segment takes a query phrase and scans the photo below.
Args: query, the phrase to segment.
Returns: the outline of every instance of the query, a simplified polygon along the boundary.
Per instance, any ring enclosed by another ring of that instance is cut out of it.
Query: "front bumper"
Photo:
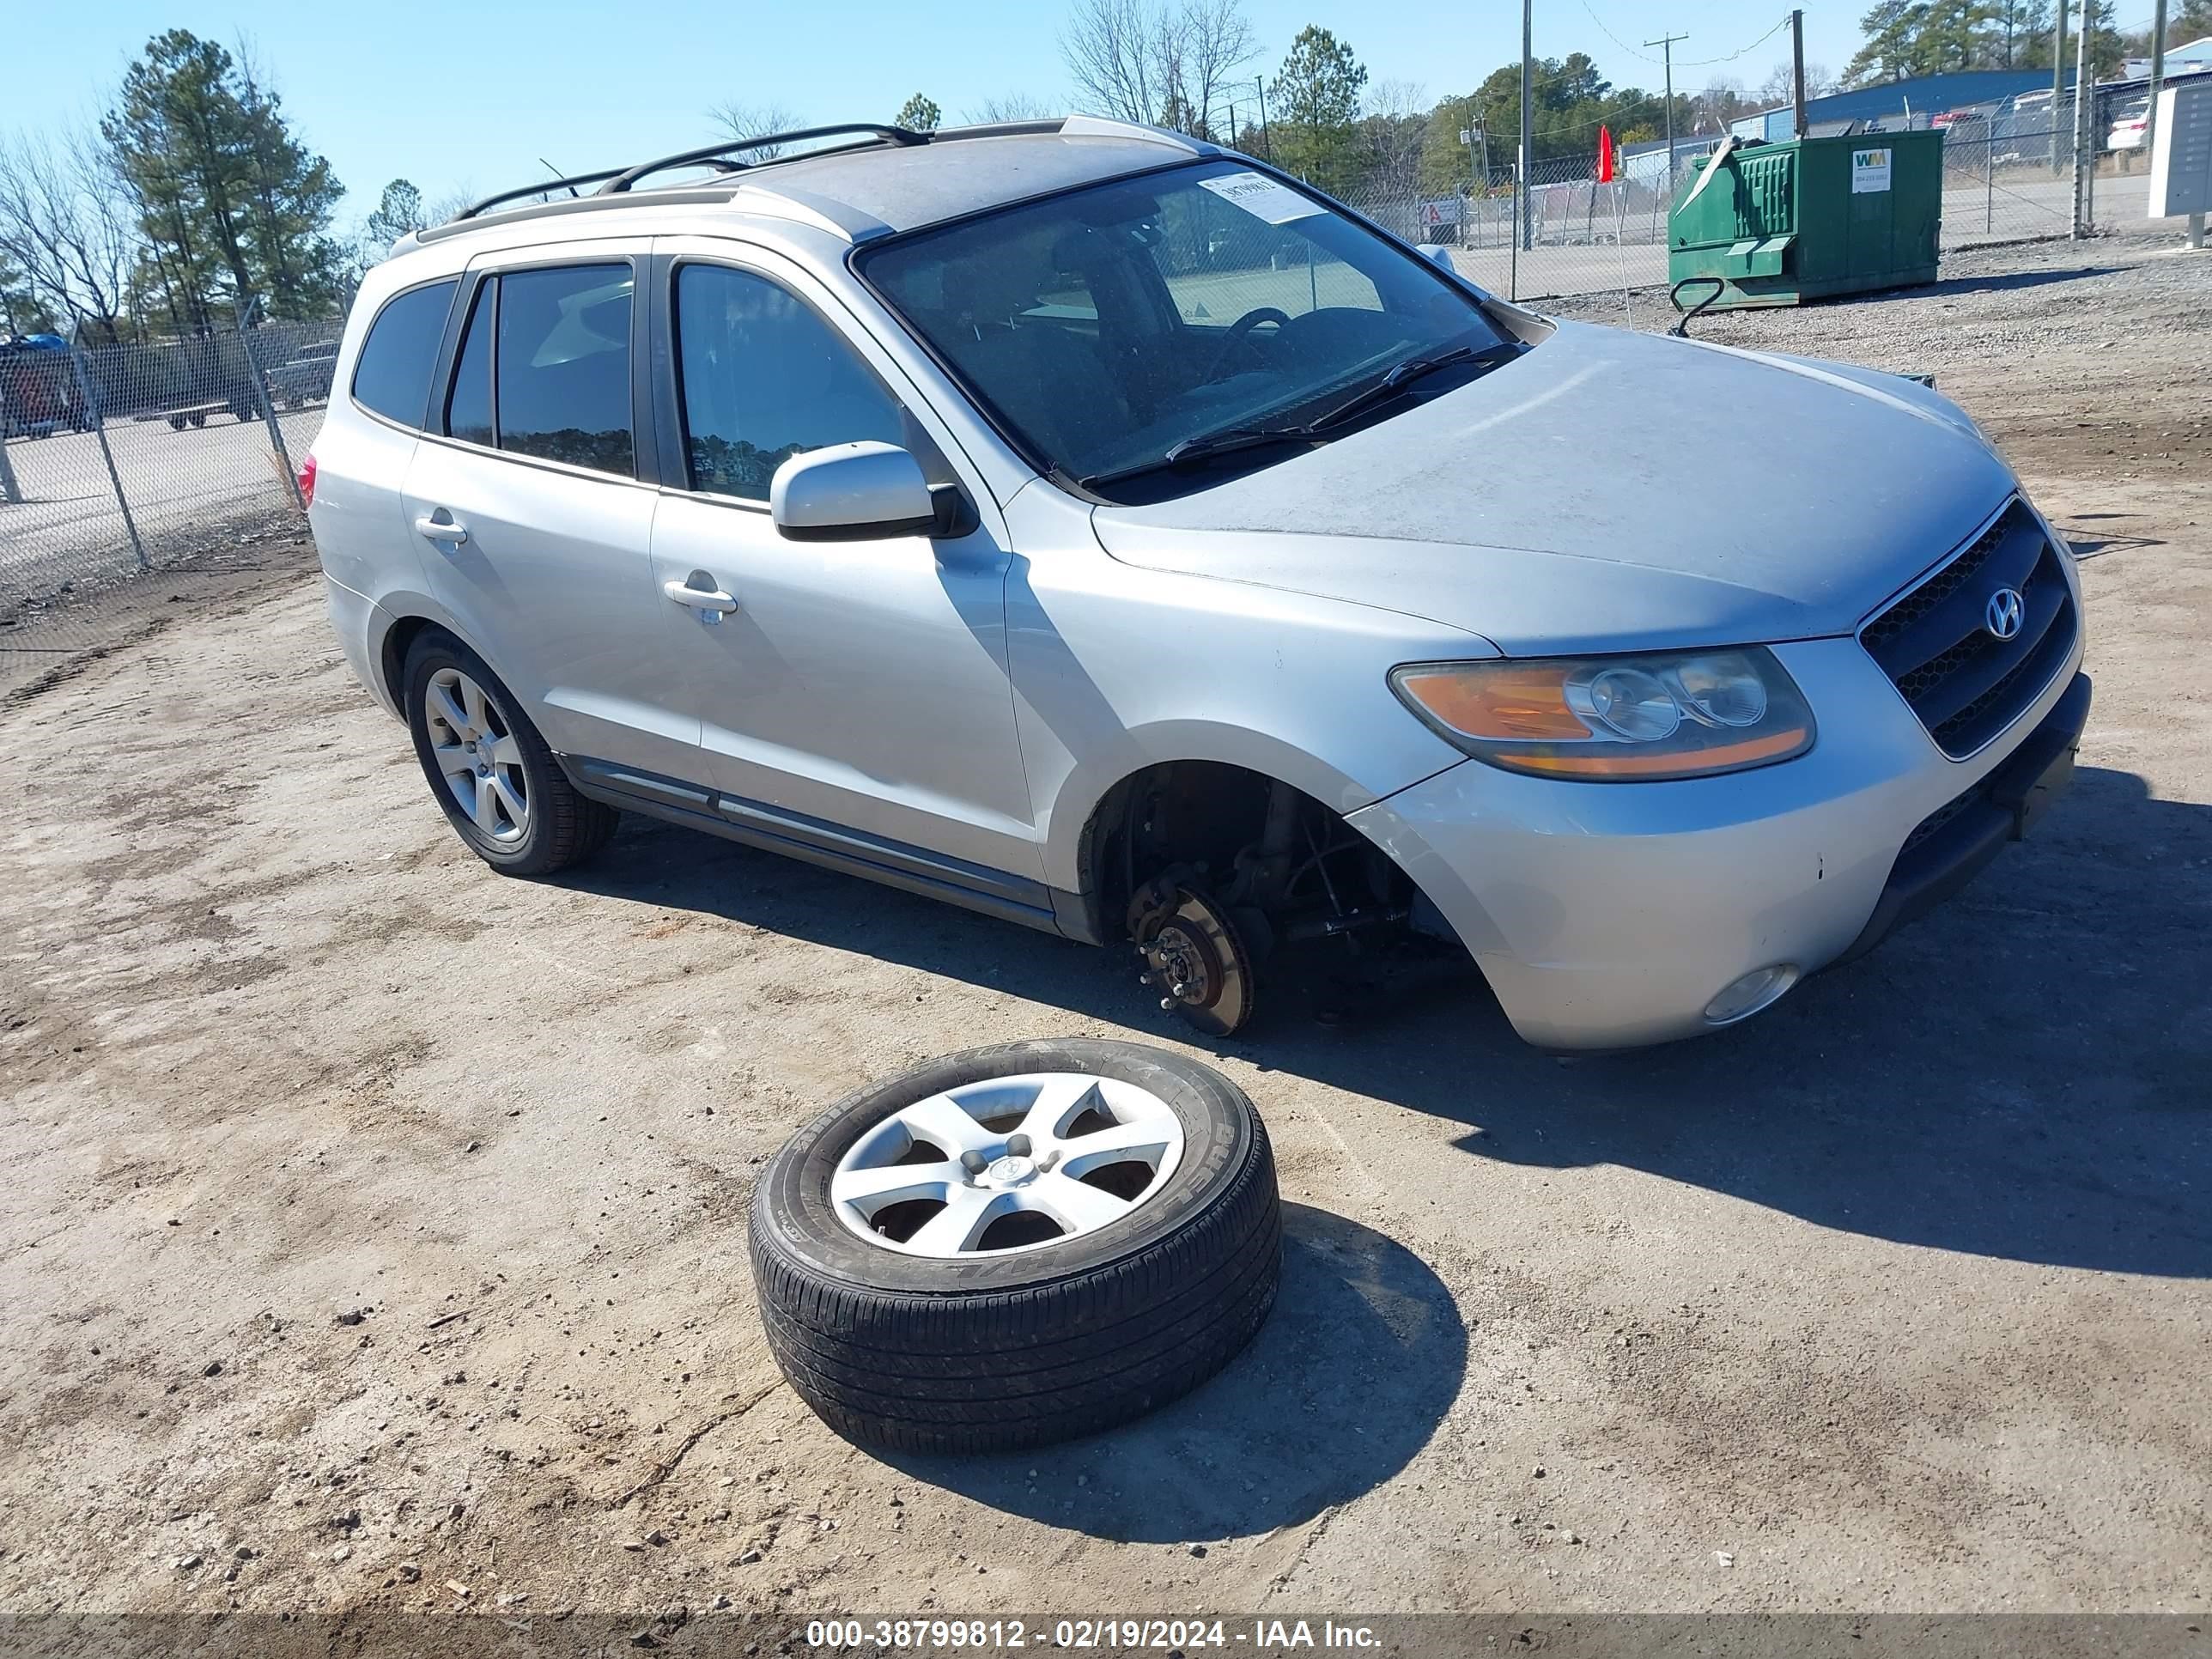
[[[1534,1045],[1565,1048],[1624,1047],[1673,1040],[1712,1030],[1705,1011],[1717,994],[1753,969],[1785,963],[1802,977],[1859,951],[1966,882],[2063,782],[2088,707],[2078,638],[2063,669],[2002,734],[1967,761],[1948,760],[1856,640],[1809,641],[1773,647],[1822,720],[1814,750],[1796,762],[1719,778],[1632,785],[1579,783],[1524,777],[1469,761],[1352,814],[1349,820],[1411,875],[1475,957],[1516,1032]],[[1951,818],[1900,856],[1918,825],[1948,810]]]

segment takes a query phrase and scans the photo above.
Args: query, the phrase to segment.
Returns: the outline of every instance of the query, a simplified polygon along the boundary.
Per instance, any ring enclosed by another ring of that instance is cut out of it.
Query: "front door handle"
[[[716,589],[703,589],[692,586],[690,581],[672,580],[663,582],[663,593],[671,600],[702,612],[702,620],[716,621],[721,615],[738,609],[738,601],[731,593]],[[704,572],[696,574],[704,579]]]
[[[416,519],[415,526],[419,533],[430,541],[458,545],[467,543],[471,534],[465,526],[448,514],[443,520],[433,516],[422,516]]]

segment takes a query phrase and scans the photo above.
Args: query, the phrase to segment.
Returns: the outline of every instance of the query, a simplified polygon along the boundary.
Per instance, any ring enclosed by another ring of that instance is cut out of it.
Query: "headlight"
[[[1797,687],[1768,650],[1754,647],[1638,656],[1404,665],[1390,672],[1390,685],[1401,700],[1438,733],[1474,757],[1506,769],[1549,776],[1600,781],[1650,781],[1710,775],[1785,761],[1810,749],[1815,735],[1812,714]]]

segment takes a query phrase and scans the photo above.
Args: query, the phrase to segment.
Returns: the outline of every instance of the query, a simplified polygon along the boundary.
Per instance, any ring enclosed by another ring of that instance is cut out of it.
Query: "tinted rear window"
[[[632,276],[627,264],[532,270],[502,274],[498,292],[494,409],[498,445],[501,449],[629,477],[633,469],[629,348]]]
[[[490,410],[490,319],[495,308],[497,278],[493,276],[480,286],[462,341],[453,386],[448,398],[445,428],[448,435],[489,447],[495,441]]]
[[[372,325],[355,370],[352,395],[362,405],[390,419],[419,428],[423,423],[435,360],[458,282],[447,281],[410,290],[386,302]]]

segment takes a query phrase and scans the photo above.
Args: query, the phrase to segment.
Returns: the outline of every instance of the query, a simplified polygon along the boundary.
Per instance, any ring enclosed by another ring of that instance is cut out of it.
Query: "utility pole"
[[[1528,187],[1528,173],[1533,149],[1533,95],[1532,79],[1533,0],[1523,0],[1522,39],[1520,94],[1520,146],[1516,182],[1519,226],[1516,244],[1522,250],[1533,250],[1533,201]]]
[[[1675,157],[1671,66],[1671,45],[1689,38],[1686,33],[1679,34],[1666,34],[1655,40],[1646,40],[1643,45],[1647,48],[1656,46],[1662,48],[1664,68],[1664,129],[1667,149],[1664,195],[1671,198],[1674,185]]]
[[[2090,55],[2094,21],[2090,0],[2084,0],[2076,33],[2074,208],[2072,238],[2078,240],[2094,234],[2094,183],[2095,162],[2094,119],[2096,100]]]
[[[1261,146],[1265,159],[1272,161],[1272,147],[1265,99],[1264,77],[1255,77],[1255,87],[1258,90],[1261,126]]]
[[[2063,95],[2068,0],[2057,0],[2052,51],[2053,63],[2051,149],[2051,165],[2054,177],[2062,173],[2062,133],[2058,122],[2059,107]]]
[[[1808,136],[1807,95],[1805,82],[1802,9],[1793,9],[1790,15],[1794,97],[1794,136],[1801,140]]]
[[[2166,35],[2167,29],[2167,0],[2155,0],[2153,27],[2152,52],[2148,88],[2148,94],[2142,152],[2147,166],[2154,155],[2157,130],[2158,106],[2164,75]]]

